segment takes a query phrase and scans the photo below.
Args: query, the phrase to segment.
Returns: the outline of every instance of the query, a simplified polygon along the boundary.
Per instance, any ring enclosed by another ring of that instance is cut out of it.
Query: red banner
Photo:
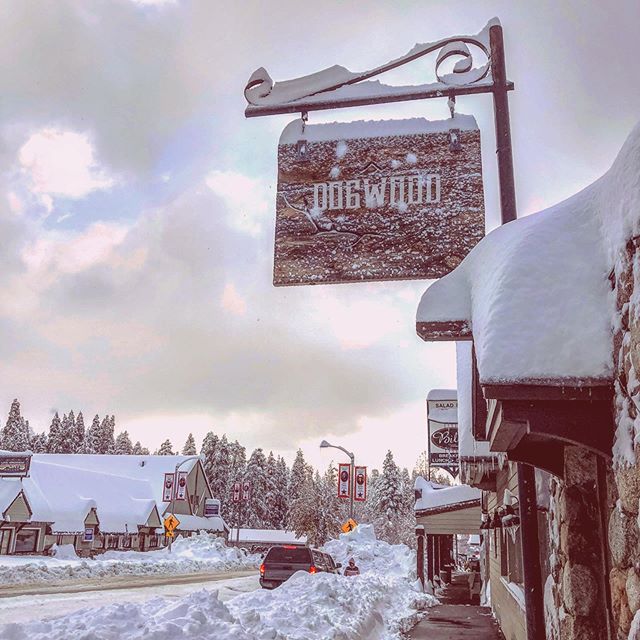
[[[355,488],[354,499],[356,501],[366,501],[367,493],[367,481],[366,466],[355,466],[355,479],[354,490]]]
[[[174,479],[174,473],[164,473],[163,498],[163,502],[171,502],[173,493]]]
[[[187,480],[188,472],[184,471],[180,471],[178,474],[178,480],[176,490],[176,500],[187,500]]]
[[[339,465],[338,470],[338,497],[346,499],[350,498],[351,492],[351,465],[344,463]]]

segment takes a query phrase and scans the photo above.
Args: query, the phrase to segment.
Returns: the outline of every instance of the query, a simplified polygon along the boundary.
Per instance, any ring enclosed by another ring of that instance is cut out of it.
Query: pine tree
[[[93,418],[92,424],[86,432],[83,445],[83,452],[89,454],[94,454],[99,453],[101,434],[101,424],[98,413]]]
[[[133,455],[149,455],[149,449],[145,447],[142,447],[140,442],[138,441],[137,440],[133,447],[132,452]]]
[[[288,528],[293,531],[299,536],[307,535],[309,543],[315,545],[318,533],[319,515],[317,506],[318,492],[317,488],[320,482],[320,477],[316,472],[315,476],[305,473],[302,484],[298,486],[297,495],[290,504],[288,519]]]
[[[56,411],[52,420],[49,430],[47,448],[48,453],[67,453],[68,444],[67,441],[68,434],[63,433],[63,427],[58,414]],[[68,417],[65,415],[63,419],[65,423],[68,422]]]
[[[18,400],[14,399],[11,405],[7,421],[4,428],[0,434],[0,448],[10,451],[24,451],[29,449],[30,441],[30,437],[29,424],[22,416],[20,412],[20,404]]]
[[[168,455],[170,456],[175,455],[172,448],[172,445],[169,439],[166,439],[161,445],[155,454],[156,455]]]
[[[204,437],[201,449],[201,455],[204,456],[204,460],[203,464],[205,475],[210,486],[212,485],[212,481],[215,465],[215,455],[219,440],[218,436],[210,431]]]
[[[30,450],[34,453],[47,453],[48,449],[47,437],[45,433],[37,433],[32,436],[30,446]]]
[[[266,488],[264,498],[266,509],[264,527],[270,529],[275,529],[278,525],[278,500],[277,463],[272,451],[270,452],[266,460]]]
[[[182,455],[188,456],[195,455],[197,451],[196,447],[195,440],[192,433],[189,433],[188,437],[182,450]]]
[[[74,453],[80,453],[84,451],[84,445],[85,431],[84,418],[81,410],[75,420],[75,426],[73,435],[72,439],[73,449]]]
[[[289,470],[285,460],[279,455],[276,464],[276,502],[274,511],[273,524],[276,529],[284,529],[286,525],[289,502],[288,492],[289,484]]]
[[[100,453],[105,454],[112,454],[115,449],[115,415],[110,416],[106,416],[101,424]]]
[[[231,453],[227,438],[225,433],[217,444],[213,458],[213,462],[210,474],[210,486],[214,497],[221,499],[223,495],[227,492],[229,486],[231,469],[230,462]]]
[[[247,469],[245,475],[245,482],[249,482],[251,489],[250,500],[244,504],[244,515],[242,525],[252,528],[265,528],[268,523],[268,508],[265,499],[267,491],[267,483],[266,460],[262,448],[258,448],[253,451],[247,464]]]
[[[341,525],[346,519],[348,515],[348,502],[337,497],[337,470],[331,463],[323,476],[316,481],[316,489],[317,495],[316,504],[318,513],[314,544],[319,545],[323,545],[329,539],[337,538],[340,532]]]
[[[302,450],[298,449],[291,471],[289,482],[288,497],[289,505],[291,506],[298,501],[302,493],[304,487],[309,475],[309,468],[305,461]],[[287,527],[293,530],[293,521],[288,516]]]
[[[233,484],[237,482],[242,482],[245,477],[247,465],[246,458],[246,449],[237,440],[228,445],[229,457],[229,471],[227,474],[227,480],[224,494],[221,498],[223,512],[228,523],[232,526],[238,526],[240,514],[239,504],[232,501],[232,492]]]
[[[115,440],[114,453],[118,455],[131,455],[133,452],[133,447],[128,433],[126,430],[119,433]]]
[[[379,538],[394,544],[398,542],[399,522],[406,513],[405,502],[403,496],[400,470],[394,460],[392,453],[389,449],[383,463],[383,471],[378,483],[375,509],[376,517],[375,527]]]

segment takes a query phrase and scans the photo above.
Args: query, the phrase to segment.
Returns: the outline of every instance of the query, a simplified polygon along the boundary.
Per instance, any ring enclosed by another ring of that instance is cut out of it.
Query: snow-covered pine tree
[[[298,487],[297,495],[291,503],[288,516],[288,528],[293,531],[299,536],[306,535],[310,544],[315,545],[318,534],[318,527],[319,515],[317,502],[318,498],[318,486],[321,482],[319,474],[316,472],[315,476],[305,472],[301,486]]]
[[[317,497],[316,501],[317,509],[317,527],[315,539],[315,544],[320,545],[324,545],[327,540],[337,538],[340,532],[341,525],[346,519],[348,515],[348,501],[337,498],[337,470],[331,463],[324,475],[316,481],[316,489]]]
[[[66,436],[62,431],[62,425],[57,411],[53,417],[49,429],[47,445],[47,453],[65,453],[66,446],[65,443]],[[63,419],[68,420],[66,414]]]
[[[161,445],[159,449],[156,451],[155,455],[175,455],[172,448],[172,445],[169,439],[166,439]]]
[[[294,503],[296,503],[300,497],[306,482],[310,475],[310,469],[305,461],[302,450],[298,449],[295,459],[293,463],[289,479],[288,498],[290,510]],[[288,516],[287,527],[293,530],[293,520]]]
[[[197,451],[194,436],[190,432],[185,443],[182,450],[182,455],[189,456],[196,455]]]
[[[289,471],[285,459],[278,455],[276,466],[276,506],[273,520],[275,528],[280,529],[285,529],[289,503],[288,491],[289,487]]]
[[[250,528],[265,528],[268,524],[268,509],[265,498],[267,491],[267,483],[266,460],[263,450],[257,447],[252,453],[247,464],[247,469],[245,475],[245,481],[250,483],[251,489],[250,500],[243,505],[243,516],[241,526],[244,525]]]
[[[38,433],[31,436],[30,449],[33,453],[47,453],[48,450],[47,445],[47,435],[44,433]]]
[[[10,451],[24,451],[29,449],[30,441],[30,435],[28,422],[22,416],[20,410],[20,404],[18,400],[14,399],[11,405],[7,421],[4,428],[0,434],[0,448]]]
[[[278,514],[279,509],[278,504],[279,499],[277,487],[277,466],[276,459],[271,450],[266,460],[266,489],[264,499],[266,509],[264,527],[269,529],[273,529],[277,528]]]
[[[382,474],[378,483],[377,492],[375,529],[379,538],[395,545],[398,541],[398,521],[402,516],[405,503],[403,498],[400,471],[393,458],[393,453],[389,450],[384,458]]]
[[[216,446],[210,475],[210,486],[214,497],[221,499],[225,494],[229,485],[229,476],[231,471],[230,464],[230,449],[226,434],[223,434]]]
[[[140,442],[138,441],[137,440],[133,447],[132,452],[133,455],[149,455],[149,449],[145,447],[142,447]]]
[[[73,448],[73,453],[82,453],[84,449],[85,427],[84,422],[84,418],[81,410],[75,420],[75,426],[72,440]]]
[[[83,452],[89,454],[94,454],[99,453],[101,434],[101,424],[98,413],[93,418],[92,424],[86,432],[83,447]]]
[[[221,496],[223,514],[227,522],[232,526],[238,526],[239,514],[239,504],[233,502],[232,490],[234,482],[242,482],[246,472],[246,449],[237,440],[228,445],[229,455],[229,472],[227,475],[227,481],[223,496]]]
[[[218,445],[219,439],[217,435],[210,431],[204,437],[201,449],[201,455],[204,456],[204,460],[203,464],[205,475],[211,487],[214,467],[216,450]]]
[[[126,430],[119,433],[116,438],[115,441],[114,453],[118,455],[131,455],[133,452],[133,447],[128,433]]]

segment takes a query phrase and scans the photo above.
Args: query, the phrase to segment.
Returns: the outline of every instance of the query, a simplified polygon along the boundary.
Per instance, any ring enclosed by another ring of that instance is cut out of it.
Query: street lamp
[[[354,486],[353,486],[355,467],[355,458],[354,454],[343,447],[338,445],[332,445],[324,439],[320,444],[320,448],[335,448],[341,450],[349,456],[351,464],[350,471],[350,504],[349,517],[353,520],[354,510]]]
[[[170,504],[170,511],[171,515],[174,515],[175,497],[177,489],[178,477],[178,471],[181,466],[189,461],[198,459],[202,459],[202,453],[201,455],[191,456],[188,457],[176,464],[174,474],[174,483],[172,489],[172,498]],[[169,539],[169,553],[171,553],[172,547],[173,535]]]

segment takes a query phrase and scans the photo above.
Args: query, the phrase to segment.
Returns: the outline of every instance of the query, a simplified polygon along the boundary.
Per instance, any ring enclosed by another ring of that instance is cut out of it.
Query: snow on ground
[[[223,539],[212,534],[203,532],[190,538],[178,538],[173,544],[172,553],[166,548],[155,551],[142,552],[132,551],[109,551],[92,559],[84,559],[78,558],[70,545],[59,547],[55,557],[33,556],[0,556],[0,584],[19,584],[84,579],[129,575],[175,574],[226,571],[257,567],[261,558],[256,555],[247,555],[242,551],[234,547],[227,547]]]
[[[212,638],[219,640],[357,640],[395,640],[417,620],[420,611],[436,603],[436,599],[422,592],[413,575],[414,559],[413,552],[403,545],[392,545],[376,540],[371,527],[362,524],[357,530],[327,545],[338,561],[353,556],[361,567],[362,575],[354,577],[330,574],[310,574],[300,571],[278,588],[271,591],[261,590],[241,594],[224,603],[212,590],[204,589],[177,600],[158,598],[142,603],[113,604],[96,609],[84,610],[55,619],[0,627],[0,640],[58,640],[70,638],[98,640],[136,640],[144,638],[163,640],[186,638],[201,640]]]

